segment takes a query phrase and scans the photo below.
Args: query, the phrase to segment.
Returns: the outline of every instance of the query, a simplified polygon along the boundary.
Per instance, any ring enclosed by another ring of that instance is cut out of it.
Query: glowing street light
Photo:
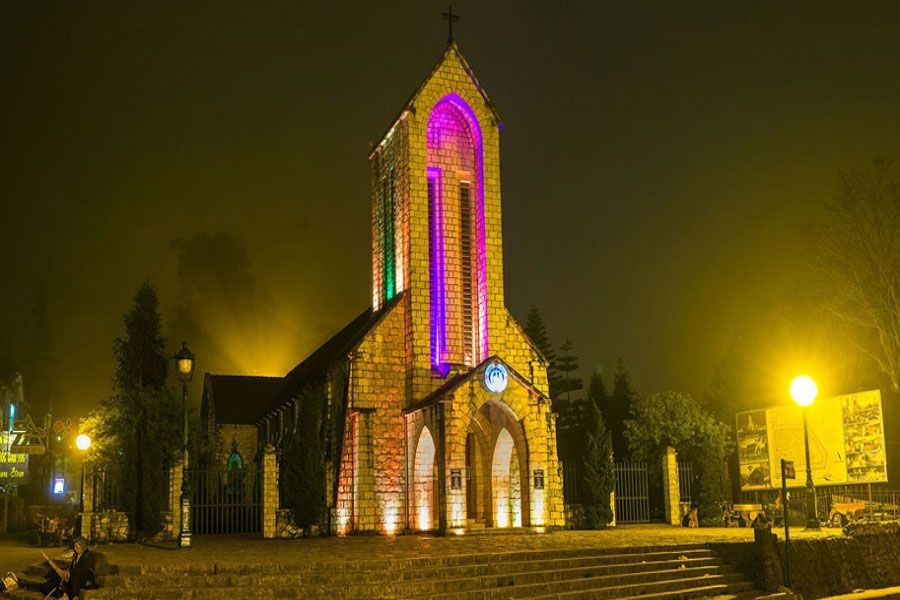
[[[91,445],[91,438],[86,434],[79,434],[76,439],[76,446],[79,450],[84,451],[88,450]]]
[[[806,466],[807,510],[807,529],[818,529],[820,525],[817,515],[815,493],[810,462],[809,441],[807,419],[807,408],[813,404],[818,392],[817,385],[813,379],[802,374],[793,380],[790,387],[790,393],[795,402],[803,409],[803,423]]]

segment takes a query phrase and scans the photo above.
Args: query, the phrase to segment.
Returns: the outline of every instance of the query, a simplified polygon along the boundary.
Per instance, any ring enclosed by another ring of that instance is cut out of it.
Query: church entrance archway
[[[467,432],[465,453],[467,478],[466,499],[466,512],[469,527],[520,527],[529,525],[528,450],[522,424],[509,406],[496,398],[482,405],[472,418]]]
[[[518,459],[513,438],[507,429],[503,428],[497,438],[494,450],[492,464],[492,487],[494,499],[494,520],[495,526],[501,528],[522,526],[521,478]]]
[[[437,479],[436,468],[436,450],[434,440],[428,427],[424,427],[417,442],[414,464],[413,482],[414,496],[414,521],[416,529],[423,531],[428,531],[436,528],[438,523],[438,502],[436,486]]]

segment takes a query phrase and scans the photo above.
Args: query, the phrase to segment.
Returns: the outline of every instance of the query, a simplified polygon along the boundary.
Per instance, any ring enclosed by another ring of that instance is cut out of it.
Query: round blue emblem
[[[508,382],[508,373],[506,368],[499,362],[493,362],[486,367],[484,373],[484,385],[487,390],[495,394],[501,393],[506,389]]]

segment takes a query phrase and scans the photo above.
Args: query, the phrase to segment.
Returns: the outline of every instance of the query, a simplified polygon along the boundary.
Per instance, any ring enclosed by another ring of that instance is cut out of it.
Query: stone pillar
[[[80,515],[81,531],[81,535],[89,540],[93,539],[93,528],[95,501],[93,493],[94,489],[94,473],[93,464],[88,461],[84,461],[83,466],[83,476],[81,494],[82,494],[83,508]]]
[[[376,503],[374,469],[374,442],[372,428],[374,409],[358,409],[358,415],[357,475],[356,486],[356,527],[359,532],[374,532],[376,528]]]
[[[662,458],[662,473],[664,496],[664,516],[666,524],[675,525],[680,525],[681,514],[680,513],[680,499],[679,476],[677,464],[677,454],[674,448],[668,446]]]
[[[275,450],[271,444],[267,444],[263,450],[262,463],[262,530],[264,538],[274,538],[276,534],[276,523],[279,506],[278,475],[278,468]]]

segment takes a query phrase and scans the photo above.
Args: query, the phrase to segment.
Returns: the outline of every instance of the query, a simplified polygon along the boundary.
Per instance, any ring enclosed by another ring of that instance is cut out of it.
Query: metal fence
[[[581,474],[577,463],[570,461],[560,463],[563,471],[563,491],[564,503],[571,505],[582,503],[580,480],[581,482]]]
[[[677,465],[678,470],[679,490],[679,499],[681,504],[691,504],[693,499],[692,492],[693,472],[692,463],[686,462],[679,462]]]
[[[900,519],[900,490],[889,489],[886,484],[856,484],[852,485],[820,486],[815,488],[816,513],[821,521],[833,525],[841,525],[853,521],[883,521]],[[744,502],[780,506],[780,489],[741,492],[740,499]],[[788,488],[790,499],[791,513],[806,514],[808,494],[806,487]]]
[[[642,462],[624,461],[615,463],[616,484],[615,489],[615,497],[616,519],[618,523],[645,523],[650,521],[648,473],[647,464]]]
[[[123,510],[121,480],[118,470],[114,468],[94,469],[92,479],[92,492],[94,511],[119,510]]]
[[[191,493],[191,525],[193,533],[200,535],[257,535],[261,533],[261,482],[259,470],[253,465],[246,465],[241,469],[230,470],[197,468],[188,470]]]

